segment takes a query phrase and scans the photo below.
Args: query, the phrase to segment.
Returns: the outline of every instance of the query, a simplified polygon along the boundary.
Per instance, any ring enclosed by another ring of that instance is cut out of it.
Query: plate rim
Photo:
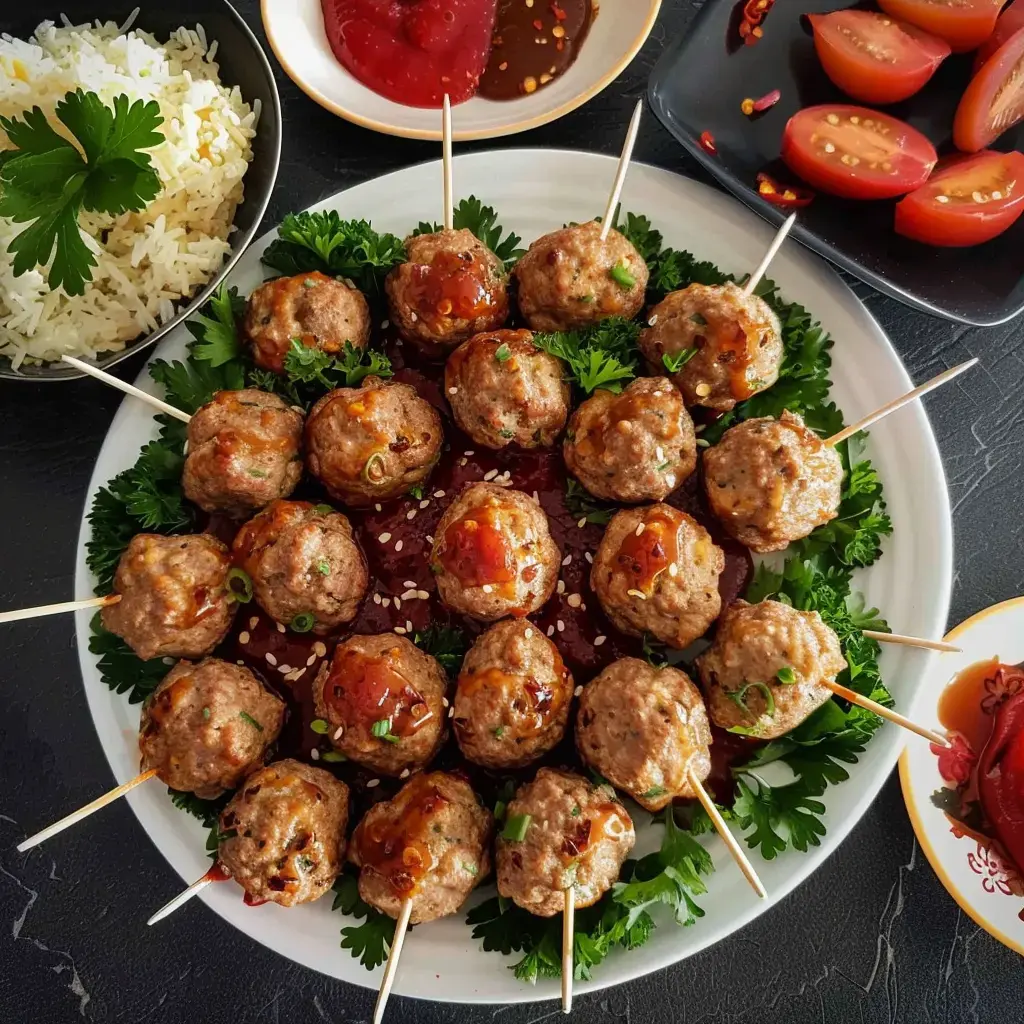
[[[631,64],[650,36],[659,15],[663,0],[647,0],[649,8],[641,31],[606,74],[596,83],[554,110],[492,129],[453,129],[452,141],[461,142],[498,138],[524,132],[556,121],[584,105],[608,87]],[[313,86],[289,62],[271,27],[267,12],[269,7],[276,0],[260,0],[260,17],[265,34],[272,51],[285,74],[307,96],[324,109],[343,119],[366,129],[391,136],[426,141],[441,141],[441,130],[406,128],[364,116],[342,105]]]

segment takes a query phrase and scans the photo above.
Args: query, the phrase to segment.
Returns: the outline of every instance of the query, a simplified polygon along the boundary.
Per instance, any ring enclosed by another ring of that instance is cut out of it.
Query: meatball
[[[273,902],[287,907],[316,900],[330,889],[344,865],[349,797],[348,787],[325,770],[286,758],[253,773],[220,814],[218,863],[245,890],[247,903]]]
[[[285,360],[295,339],[308,347],[315,347],[332,354],[341,352],[347,342],[358,350],[367,347],[370,331],[370,312],[366,299],[353,284],[315,271],[268,281],[256,288],[249,298],[244,325],[245,332],[252,347],[252,356],[257,365],[280,374],[284,372]]]
[[[770,599],[754,605],[738,599],[723,612],[712,646],[696,660],[712,721],[719,727],[764,740],[778,738],[796,727],[833,695],[825,683],[834,681],[847,666],[837,636],[816,611],[803,611]]]
[[[330,662],[323,665],[312,687],[317,715],[328,723],[327,733],[334,747],[349,759],[383,775],[397,776],[422,769],[435,757],[445,738],[447,676],[437,661],[403,637],[390,633],[375,636],[355,635],[337,646]]]
[[[157,769],[160,779],[172,789],[192,793],[203,799],[213,799],[237,787],[245,776],[261,763],[267,747],[275,741],[283,724],[285,705],[278,697],[270,693],[247,668],[212,657],[195,664],[181,660],[164,678],[142,707],[139,738],[142,771]]]
[[[688,406],[702,406],[721,412],[729,411],[738,403],[770,387],[777,381],[783,353],[780,324],[775,314],[764,300],[756,296],[745,296],[741,288],[731,283],[719,286],[696,284],[670,294],[649,311],[647,327],[641,332],[639,343],[641,350],[656,374],[676,365],[680,367],[673,375],[673,381],[681,391]]]
[[[460,777],[440,772],[415,775],[391,800],[374,805],[367,812],[353,834],[349,858],[360,870],[358,890],[363,901],[396,920],[406,899],[413,901],[410,924],[425,923],[457,912],[473,889],[491,870],[490,843],[493,832],[493,816],[481,806],[469,784]]]
[[[618,789],[624,791],[649,811],[656,812],[678,797],[693,798],[697,795],[691,777],[702,783],[711,772],[710,747],[712,740],[707,713],[699,690],[685,673],[673,667],[657,668],[638,658],[625,658],[611,664],[583,689],[577,718],[576,745],[585,762]]]
[[[509,307],[506,270],[503,262],[467,228],[413,236],[405,240],[408,261],[391,270],[385,283],[391,319],[402,337],[432,355],[444,354],[475,334],[500,328],[508,317]]]
[[[574,773],[541,768],[533,781],[521,787],[507,807],[506,827],[496,843],[496,864],[498,892],[535,916],[550,917],[565,910],[564,890],[572,886],[576,909],[593,905],[618,879],[620,869],[636,842],[632,819],[609,785],[596,785]]]
[[[537,759],[560,743],[567,725],[574,688],[573,679],[554,644],[537,628],[524,619],[509,619],[497,623],[480,636],[466,655],[459,678],[454,703],[453,727],[461,751],[469,761],[494,769],[519,768]]]
[[[280,623],[319,634],[325,634],[354,619],[369,582],[367,562],[356,542],[349,519],[323,505],[314,506],[308,502],[276,501],[242,527],[233,543],[234,560],[250,575],[256,600],[266,613]]]
[[[614,315],[632,319],[643,307],[649,272],[643,257],[626,237],[612,227],[605,241],[601,241],[601,224],[593,221],[559,229],[536,240],[515,267],[514,273],[518,281],[518,306],[533,330],[547,332],[576,330],[588,327]]]
[[[663,500],[694,472],[698,460],[694,425],[677,389],[664,377],[635,379],[620,396],[605,390],[598,390],[578,408],[573,416],[563,447],[565,462],[570,471],[592,495],[614,502],[633,503]]]
[[[361,387],[337,389],[322,397],[314,406],[307,421],[305,434],[308,470],[321,481],[333,499],[350,506],[366,506],[404,494],[427,478],[440,457],[443,444],[443,431],[439,414],[412,386],[371,376],[365,379]]]
[[[781,550],[838,516],[844,471],[839,454],[806,425],[800,416],[784,410],[780,419],[762,418],[747,420],[727,430],[718,444],[705,452],[703,462],[704,485],[711,509],[732,536],[758,554]]]
[[[193,415],[188,425],[188,452],[182,476],[182,487],[186,497],[208,513],[220,512],[239,518],[251,515],[276,499],[289,497],[302,476],[301,444],[303,415],[277,395],[255,389],[220,391]]]
[[[442,602],[455,611],[483,621],[493,621],[509,615],[525,616],[539,609],[554,592],[562,556],[549,531],[547,518],[540,505],[525,493],[489,483],[468,485],[451,504],[438,524],[431,554],[431,566]]]
[[[450,355],[445,368],[445,386],[456,424],[478,444],[496,450],[515,443],[523,448],[550,447],[565,426],[570,406],[570,390],[563,363],[556,357],[535,347],[532,332],[524,330],[503,330],[485,334],[479,334],[463,344]]]
[[[663,503],[642,508],[621,510],[611,520],[602,539],[591,570],[591,585],[608,617],[619,630],[630,635],[649,634],[671,646],[682,649],[704,634],[717,617],[722,606],[717,583],[725,565],[724,552],[714,543],[706,530],[691,516]]]
[[[120,558],[113,585],[121,601],[103,608],[101,618],[104,628],[122,638],[142,660],[160,657],[199,658],[211,653],[224,638],[232,625],[236,608],[227,588],[227,578],[231,565],[227,546],[209,534],[167,536],[152,534],[136,534]]]

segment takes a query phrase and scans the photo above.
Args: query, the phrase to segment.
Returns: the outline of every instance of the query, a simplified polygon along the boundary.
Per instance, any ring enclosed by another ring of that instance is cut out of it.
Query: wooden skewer
[[[796,221],[796,213],[789,216],[780,227],[773,240],[761,261],[748,280],[743,289],[743,295],[748,296],[752,295]]]
[[[213,867],[208,872],[191,884],[148,919],[147,926],[151,926],[166,918],[216,880]]]
[[[880,704],[852,690],[837,683],[826,681],[822,683],[835,694],[904,728],[942,747],[950,746],[947,739],[936,732],[921,726],[895,711]]]
[[[442,131],[443,153],[444,220],[444,229],[453,230],[453,211],[452,142],[451,110],[449,96],[445,94],[443,102],[443,122]]]
[[[845,428],[824,442],[827,447],[834,447],[859,432],[866,429],[889,414],[920,398],[970,369],[979,362],[979,358],[974,358],[941,373],[924,384],[883,406],[854,424]]]
[[[14,610],[4,612],[0,612],[0,623],[11,622],[88,609],[105,607],[118,603],[121,599],[121,595],[114,594],[105,596],[76,601],[65,602]]]
[[[563,917],[561,986],[562,1010],[564,1014],[570,1014],[572,1009],[574,965],[574,918],[575,912],[574,885],[564,890],[564,906]]]
[[[412,899],[406,899],[403,903],[397,923],[374,1011],[373,1024],[381,1024],[393,985],[406,935],[413,907]]]
[[[186,423],[190,422],[191,416],[184,412],[124,381],[86,362],[71,356],[63,355],[62,360],[83,372],[129,395],[146,402],[163,413]]]
[[[943,641],[936,641],[898,634],[869,630],[863,630],[863,636],[881,643],[887,643],[952,653],[961,653],[962,649]]]
[[[745,877],[760,898],[767,898],[767,892],[749,859],[718,810],[714,802],[694,773],[691,770],[688,774],[691,785],[704,809],[711,819],[718,833],[725,843],[730,853]]]
[[[618,205],[635,144],[643,111],[643,100],[639,100],[637,104],[629,126],[624,146],[621,153],[616,175],[603,219],[600,236],[602,242],[606,239],[612,227],[616,209]]]
[[[127,782],[115,788],[25,840],[17,846],[18,852],[25,852],[70,827],[125,795],[157,774],[157,769],[151,769],[141,773]]]

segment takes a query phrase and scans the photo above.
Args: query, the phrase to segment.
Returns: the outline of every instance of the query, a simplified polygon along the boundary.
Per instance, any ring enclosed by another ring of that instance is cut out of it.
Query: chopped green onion
[[[495,358],[499,363],[503,363],[509,360],[512,356],[511,350],[507,343],[503,343],[495,350]]]
[[[311,730],[316,733],[322,735],[326,734],[329,730],[330,726],[326,720],[322,719],[314,719],[310,724]]]
[[[509,841],[520,842],[524,840],[532,821],[532,815],[528,814],[520,814],[509,817],[501,834],[501,838]]]
[[[643,799],[652,799],[663,795],[667,792],[666,788],[660,785],[655,785],[641,795]]]
[[[266,479],[269,474],[262,470],[254,468],[250,468],[247,473],[252,477],[258,479]]]
[[[502,822],[505,817],[507,809],[507,805],[506,801],[500,799],[496,801],[494,808],[494,817],[497,822]]]
[[[424,492],[422,485],[415,485],[408,492],[409,496],[417,500],[422,500]]]
[[[384,457],[380,452],[374,452],[367,460],[363,467],[361,475],[365,482],[373,484],[379,483],[384,479],[386,469]]]
[[[321,559],[316,564],[316,568],[318,572],[325,576],[329,576],[331,572],[330,562],[325,559]]]
[[[500,725],[492,729],[492,733],[496,739],[501,739],[507,729],[504,725]]]
[[[595,296],[587,294],[587,295],[577,296],[577,301],[588,304],[595,302]]]
[[[245,711],[239,711],[239,717],[260,732],[263,732],[263,726],[249,714]]]
[[[782,684],[787,685],[792,685],[796,683],[796,678],[794,670],[791,667],[787,666],[779,670],[776,675],[777,680]]]
[[[228,571],[226,584],[228,599],[243,604],[249,603],[253,597],[253,583],[248,574],[242,569],[235,567]]]
[[[749,715],[754,715],[745,702],[745,696],[750,689],[756,689],[762,692],[766,705],[765,714],[769,717],[773,717],[775,712],[775,700],[769,687],[763,682],[746,683],[739,691],[725,691],[725,695],[739,707]]]
[[[305,633],[310,631],[315,624],[315,616],[311,613],[305,612],[297,615],[290,621],[289,628],[293,631],[299,633]]]
[[[211,716],[211,712],[210,707],[206,706],[202,708],[202,716],[204,720],[209,720]]]
[[[572,817],[576,817],[580,816],[581,812],[581,808],[577,805],[572,808],[571,815]]]
[[[504,428],[499,431],[500,436],[505,439],[512,439],[515,435],[515,430]]]
[[[665,461],[657,466],[656,469],[658,472],[662,472],[668,468],[672,464],[668,461]]]
[[[315,288],[320,283],[314,279],[308,278],[303,279],[303,286],[308,289]]]
[[[321,761],[332,763],[343,762],[347,760],[345,755],[335,750],[321,752],[320,757]]]
[[[461,865],[466,872],[475,877],[479,874],[479,869],[477,865],[471,862],[462,861]]]
[[[391,731],[391,722],[389,718],[384,718],[373,723],[371,727],[371,734],[375,737],[391,743],[397,744],[401,741],[398,736],[394,735]]]
[[[331,513],[335,510],[331,506],[327,504],[322,503],[314,506],[314,510],[321,514],[326,515]]]
[[[622,261],[610,269],[608,276],[625,289],[631,289],[636,283],[636,279],[630,272],[624,261]]]

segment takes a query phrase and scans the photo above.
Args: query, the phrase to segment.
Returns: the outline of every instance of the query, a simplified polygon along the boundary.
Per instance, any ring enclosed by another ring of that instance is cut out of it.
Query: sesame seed
[[[450,395],[456,395],[458,392],[458,388],[456,387],[451,387],[447,390]]]
[[[408,589],[416,590],[416,585],[415,581],[408,580],[404,582],[404,586]]]
[[[287,631],[285,627],[281,622],[276,622],[275,624],[278,632],[283,634]]]
[[[678,563],[672,562],[669,566],[669,575],[672,577],[676,577],[678,573]]]
[[[406,633],[406,629],[401,626],[397,626],[393,628],[395,633],[404,636]]]
[[[571,553],[565,557],[562,561],[562,566],[567,566],[571,563],[572,559]]]
[[[336,740],[340,739],[342,737],[344,730],[344,726],[339,726],[335,731],[333,735],[333,739]]]
[[[320,753],[318,749],[314,748],[310,753],[311,759],[315,761],[319,760],[320,756]]]
[[[286,675],[290,674],[293,670],[290,665],[285,664],[277,667],[277,671],[282,675]]]
[[[546,634],[549,638],[553,635],[555,630],[554,626],[549,626],[546,632]]]
[[[416,597],[421,600],[429,600],[430,595],[428,591],[422,590],[416,590]]]
[[[418,509],[413,509],[408,512],[406,516],[407,520],[411,521],[416,517]]]
[[[587,522],[586,517],[582,517],[577,523],[577,527],[580,529],[584,528]]]
[[[427,543],[431,544],[431,546],[434,542],[434,537],[430,535],[427,535],[425,539],[426,539]]]
[[[380,783],[380,778],[375,778],[368,781],[366,785],[367,789],[377,787]]]
[[[403,600],[412,600],[416,598],[416,589],[409,589],[402,593],[401,598]]]
[[[636,598],[642,600],[646,600],[646,595],[642,592],[638,590],[634,589],[629,589],[627,592],[628,595]]]
[[[272,666],[277,666],[277,661],[276,657],[269,652],[265,654],[265,661]]]
[[[533,500],[538,503],[539,503],[539,497],[538,493],[535,489],[532,493]]]
[[[558,632],[563,632],[565,627],[563,620],[558,619],[556,625]]]
[[[438,490],[434,492],[433,497],[439,499],[445,497],[446,492],[443,490]]]
[[[582,599],[580,595],[575,593],[568,596],[567,602],[571,608],[579,608],[582,603]]]
[[[394,597],[394,604],[396,611],[401,609],[401,599],[398,597]]]
[[[450,706],[450,703],[447,697],[442,697],[442,706],[446,708]]]
[[[386,330],[390,325],[390,321],[386,319],[381,323],[381,329]]]
[[[658,315],[656,314],[650,317],[648,321],[648,326],[653,326],[657,323],[658,319]]]
[[[563,580],[558,580],[556,589],[558,594],[560,595],[565,593],[565,584]]]
[[[484,475],[483,480],[486,481],[490,481],[494,479],[498,474],[497,469],[491,469]]]
[[[695,386],[695,391],[699,397],[706,397],[710,394],[711,388],[707,383],[702,382]]]
[[[404,541],[400,540],[395,544],[395,549],[396,553],[402,551]]]
[[[583,685],[578,685],[574,691],[574,696],[578,697],[582,694],[583,690]]]
[[[493,591],[493,586],[489,584],[484,584],[482,587],[483,592],[489,594]]]
[[[594,645],[595,647],[603,645],[606,641],[607,637],[603,635],[597,636],[594,641]]]
[[[467,460],[464,456],[459,462],[460,467],[465,467],[467,463]]]
[[[373,600],[375,604],[380,605],[381,603],[381,597],[378,592],[374,592],[373,596]]]
[[[400,773],[399,778],[402,779],[407,778],[410,774],[410,768],[406,768]]]
[[[381,512],[382,508],[381,504],[377,503],[376,503],[374,507],[376,512]]]
[[[389,608],[391,603],[391,599],[389,597],[385,597],[382,602],[383,608]]]
[[[642,522],[638,524],[635,533],[636,536],[640,536],[644,532],[646,524]]]
[[[430,503],[429,499],[425,499],[420,501],[419,505],[419,509],[424,509],[428,507]]]
[[[249,619],[249,625],[250,629],[255,629],[259,623],[259,617],[254,616]]]
[[[246,631],[242,631],[239,635],[238,639],[240,644],[245,645],[249,643],[251,638],[250,633]]]
[[[533,634],[532,628],[527,627],[524,631],[524,639],[528,639],[532,638]]]
[[[413,323],[417,322],[418,318],[417,314],[413,311],[411,311],[410,314],[410,318]]]
[[[316,641],[313,646],[313,650],[317,657],[325,657],[327,652],[326,645],[321,641]]]
[[[472,457],[475,453],[475,451],[471,450],[464,452],[464,456],[468,457]]]
[[[388,532],[383,532],[385,533],[380,534],[378,538],[379,543],[384,544],[388,543],[390,541],[392,534]]]
[[[315,654],[311,654],[307,659],[306,662],[307,667],[312,666],[317,659]]]
[[[658,461],[660,462],[664,460],[664,453],[663,448],[660,446],[656,448],[655,454]]]
[[[584,556],[586,560],[589,564],[593,564],[593,555],[588,550]]]
[[[406,628],[408,632],[412,632],[413,630],[413,625],[411,621],[411,620],[406,619]]]
[[[454,707],[450,707],[448,711],[448,716],[449,718],[453,717],[454,713]]]
[[[245,661],[241,659],[238,659],[236,663],[240,666],[245,666]]]

